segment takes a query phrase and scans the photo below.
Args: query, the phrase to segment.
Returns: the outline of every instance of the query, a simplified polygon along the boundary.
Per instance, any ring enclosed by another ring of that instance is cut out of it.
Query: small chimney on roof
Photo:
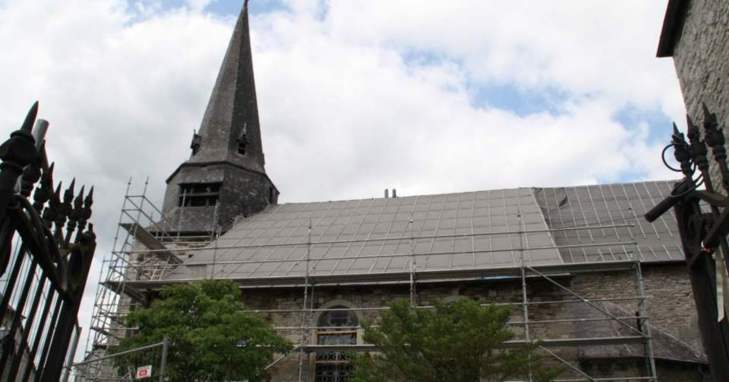
[[[392,196],[393,198],[397,198],[397,194],[396,189],[393,188],[392,191]]]
[[[384,198],[389,198],[389,189],[385,189],[384,192]]]

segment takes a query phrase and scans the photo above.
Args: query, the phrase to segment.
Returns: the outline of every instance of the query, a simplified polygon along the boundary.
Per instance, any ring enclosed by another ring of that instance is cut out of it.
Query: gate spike
[[[62,187],[62,181],[59,181],[59,182],[55,190],[53,195],[55,200],[56,201],[60,202],[61,191]]]
[[[74,200],[74,207],[78,206],[80,209],[80,206],[82,206],[84,190],[85,190],[85,186],[82,185],[81,189],[80,189],[79,193]]]
[[[681,171],[687,178],[691,178],[693,172],[692,170],[691,155],[690,148],[685,138],[685,135],[678,130],[677,126],[674,121],[673,128],[672,143],[674,147],[674,157],[681,166]]]
[[[704,115],[704,119],[703,123],[705,139],[706,143],[711,147],[715,161],[719,165],[722,186],[725,191],[729,192],[729,169],[726,162],[727,156],[727,152],[725,148],[725,137],[719,125],[715,114],[710,112],[706,104],[702,102],[702,107]]]
[[[59,182],[56,188],[52,193],[50,198],[48,202],[48,206],[44,209],[43,214],[43,218],[48,228],[51,228],[52,224],[55,220],[60,206],[60,196],[61,192],[62,182]]]
[[[81,217],[80,230],[84,230],[83,229],[86,223],[92,215],[91,205],[93,204],[93,195],[94,187],[92,186],[89,191],[84,200],[83,206],[80,213]]]
[[[94,186],[92,186],[89,191],[84,201],[85,206],[89,207],[90,206],[93,204],[93,198]]]
[[[715,124],[717,123],[715,114],[710,112],[705,102],[702,102],[701,104],[704,116],[704,119],[705,123],[710,123]]]
[[[714,192],[713,184],[709,174],[709,164],[707,156],[708,152],[707,146],[701,138],[701,134],[698,128],[687,113],[687,120],[688,128],[687,135],[689,139],[691,158],[700,171],[704,179],[704,184],[707,191]]]
[[[37,115],[39,103],[36,100],[28,112],[24,121],[20,129],[21,130],[31,134],[32,128],[35,122]]]
[[[71,183],[68,189],[65,191],[64,196],[64,203],[70,203],[72,200],[74,192],[75,184],[75,178],[73,178]]]
[[[693,131],[697,129],[697,128],[693,121],[691,117],[687,114],[686,116],[687,122],[687,132],[690,136],[693,132]]]

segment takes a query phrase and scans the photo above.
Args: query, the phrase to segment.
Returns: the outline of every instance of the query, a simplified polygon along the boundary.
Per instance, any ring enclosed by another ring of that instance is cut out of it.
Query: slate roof
[[[642,216],[671,192],[675,181],[659,181],[555,188],[535,188],[534,192],[548,224],[553,231],[553,237],[566,263],[583,262],[596,262],[627,259],[628,253],[635,253],[644,262],[653,262],[683,260],[680,244],[680,239],[672,212],[667,213],[653,223],[647,222]],[[629,245],[591,246],[579,247],[580,244],[589,245],[595,243],[623,243],[634,242],[638,245]],[[587,230],[560,230],[565,228],[578,226],[611,227]]]
[[[682,260],[677,233],[671,215],[667,214],[654,224],[646,223],[641,216],[670,192],[673,181],[557,188],[524,188],[390,198],[283,204],[274,206],[254,216],[240,220],[225,234],[203,251],[196,252],[171,274],[167,279],[191,279],[209,277],[213,273],[215,278],[273,278],[300,277],[305,274],[308,251],[310,276],[346,276],[409,272],[412,259],[417,272],[506,268],[519,266],[522,255],[526,264],[535,266],[582,262],[623,260],[636,253],[645,262]]]
[[[265,173],[263,152],[261,140],[260,125],[257,103],[249,27],[248,7],[246,3],[242,9],[235,26],[198,132],[201,137],[200,150],[185,163],[195,163],[228,162],[256,172]],[[246,155],[238,155],[238,140],[245,128],[246,146]]]

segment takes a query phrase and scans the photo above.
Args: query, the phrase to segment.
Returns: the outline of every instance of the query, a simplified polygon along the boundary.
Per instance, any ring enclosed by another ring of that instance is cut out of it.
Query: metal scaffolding
[[[147,198],[148,178],[144,183],[141,193],[133,193],[131,178],[127,184],[111,253],[102,262],[99,278],[99,283],[94,302],[90,326],[90,333],[87,338],[85,359],[103,357],[109,347],[117,344],[118,340],[129,334],[130,328],[125,327],[124,319],[129,311],[144,303],[145,297],[141,291],[127,286],[128,281],[151,280],[164,280],[166,274],[182,263],[177,254],[180,249],[193,249],[203,247],[211,241],[212,236],[182,236],[173,233],[173,225],[166,221],[161,211]],[[102,362],[94,362],[86,365],[79,372],[79,377],[85,380],[107,380],[110,366]]]
[[[537,267],[527,265],[524,261],[523,253],[529,249],[522,240],[522,246],[518,249],[522,254],[519,267],[511,270],[512,279],[521,281],[521,301],[517,303],[504,303],[496,305],[508,305],[520,308],[522,315],[522,321],[510,321],[508,325],[522,328],[522,338],[504,343],[505,348],[537,343],[542,351],[566,367],[575,376],[554,380],[558,382],[587,381],[657,381],[656,369],[643,280],[640,261],[635,256],[633,260],[613,262],[579,264],[579,267]],[[254,309],[250,312],[269,314],[302,314],[301,326],[275,326],[275,329],[283,333],[300,330],[301,340],[295,347],[299,355],[298,373],[300,382],[309,380],[310,373],[306,371],[303,353],[316,354],[336,352],[362,352],[377,351],[376,347],[367,344],[347,345],[322,345],[309,343],[310,334],[320,330],[362,330],[363,326],[347,327],[323,327],[316,325],[306,324],[314,314],[333,311],[382,311],[390,309],[386,306],[339,308],[328,308],[314,309],[308,294],[315,286],[321,287],[327,284],[312,284],[309,274],[309,264],[312,259],[306,257],[306,276],[303,283],[304,303],[302,309]],[[590,376],[578,366],[561,356],[553,348],[559,348],[581,346],[604,346],[642,344],[645,369],[642,375],[630,377],[603,378]],[[557,280],[567,273],[589,273],[606,271],[623,271],[634,272],[636,283],[636,294],[630,297],[606,298],[595,298],[582,296]],[[530,326],[542,326],[560,323],[581,323],[607,321],[614,322],[626,328],[631,335],[616,336],[561,338],[534,338],[530,332]],[[559,304],[585,304],[603,316],[596,318],[575,317],[562,319],[540,320],[530,320],[529,306],[558,305]],[[529,281],[535,278],[545,280],[572,297],[571,299],[547,301],[530,301],[527,293]],[[638,311],[637,315],[616,315],[602,308],[596,302],[636,301]],[[417,273],[415,265],[410,263],[408,279],[411,302],[416,309],[433,309],[432,305],[416,305]],[[273,367],[285,358],[285,355],[272,363],[269,368]],[[583,229],[601,229],[610,227],[587,227]],[[530,373],[525,381],[533,381]],[[637,322],[633,326],[626,321]],[[455,280],[449,277],[448,281]],[[487,306],[493,304],[481,304]]]
[[[520,256],[519,263],[511,266],[421,271],[417,266],[414,240],[426,240],[429,236],[415,236],[410,227],[404,237],[376,239],[375,241],[410,240],[409,253],[330,257],[312,256],[312,248],[317,245],[359,242],[366,240],[345,240],[314,241],[311,234],[313,223],[309,221],[307,238],[305,243],[220,245],[206,246],[216,235],[194,240],[169,233],[174,225],[164,223],[161,213],[146,197],[146,185],[141,195],[129,195],[130,183],[127,188],[119,224],[126,232],[123,240],[119,240],[121,232],[118,228],[114,248],[102,271],[92,321],[92,335],[87,346],[87,355],[107,346],[128,333],[121,319],[131,306],[142,303],[147,292],[172,283],[188,282],[210,277],[219,277],[215,271],[215,265],[244,264],[248,262],[304,264],[304,274],[276,278],[249,276],[228,277],[245,289],[275,288],[300,289],[304,299],[299,309],[262,309],[250,306],[250,311],[262,314],[297,317],[288,321],[301,323],[293,326],[276,325],[275,329],[289,338],[295,338],[299,381],[310,381],[310,355],[333,352],[376,351],[373,346],[364,344],[328,345],[312,343],[320,329],[334,329],[317,326],[312,320],[319,313],[331,311],[375,312],[386,310],[386,306],[354,306],[343,308],[317,308],[313,294],[315,289],[361,285],[375,286],[404,285],[408,286],[411,304],[420,309],[431,309],[429,305],[418,304],[418,293],[431,285],[484,280],[508,281],[520,286],[520,301],[502,303],[513,307],[521,318],[508,323],[520,337],[504,344],[505,347],[520,346],[538,341],[543,352],[566,366],[569,375],[558,381],[656,381],[656,369],[640,260],[634,251],[635,241],[592,242],[572,245],[529,246],[528,233],[580,232],[591,237],[593,231],[628,228],[632,225],[614,221],[590,225],[527,230],[520,219],[517,231],[485,232],[432,236],[440,238],[447,236],[473,239],[481,236],[518,234],[520,242],[519,248],[478,252],[516,251]],[[593,346],[635,345],[642,345],[642,357],[645,361],[644,371],[635,377],[601,378],[590,376],[557,349]],[[576,275],[602,272],[632,272],[635,277],[635,292],[630,295],[611,296],[611,291],[604,291],[604,296],[582,295],[562,282]],[[406,272],[354,274],[319,274],[311,272],[318,262],[363,257],[405,257],[409,262]],[[302,258],[257,260],[218,260],[213,253],[213,261],[179,260],[182,254],[191,254],[200,251],[263,248],[270,246],[303,246],[307,247]],[[623,248],[625,260],[613,260],[531,265],[524,258],[529,251],[566,248],[575,250],[608,246],[612,256],[615,247]],[[549,338],[549,326],[594,323],[611,322],[624,331],[614,336],[594,335]],[[557,317],[545,319],[534,318],[541,306],[567,306],[580,303],[598,316]],[[543,280],[568,298],[535,301],[529,298],[529,289],[536,280]],[[213,265],[213,273],[191,278],[169,277],[171,273],[201,265]],[[638,313],[615,314],[599,305],[607,302],[634,304]],[[273,369],[290,355],[283,355],[268,366]],[[428,256],[445,256],[449,252],[434,252]],[[361,326],[335,328],[361,330]],[[407,224],[412,227],[412,216]]]

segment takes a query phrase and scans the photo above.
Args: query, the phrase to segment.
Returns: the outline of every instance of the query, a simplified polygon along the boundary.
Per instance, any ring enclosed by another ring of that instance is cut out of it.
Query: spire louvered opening
[[[178,199],[178,206],[183,207],[213,206],[217,204],[219,198],[220,190],[222,183],[219,182],[215,183],[192,183],[180,184],[180,191]]]

